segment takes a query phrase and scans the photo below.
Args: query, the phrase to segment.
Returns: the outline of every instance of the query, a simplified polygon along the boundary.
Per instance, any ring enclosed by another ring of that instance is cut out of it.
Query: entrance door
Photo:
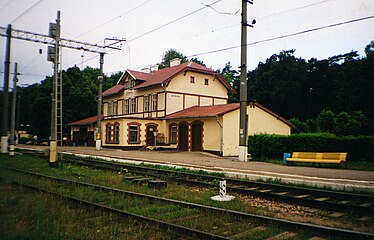
[[[179,125],[179,132],[178,149],[181,151],[187,151],[188,149],[188,125],[184,124],[180,124],[182,125]]]
[[[192,151],[202,151],[202,125],[199,123],[192,125]]]
[[[147,137],[146,141],[147,145],[152,146],[156,145],[155,144],[155,137],[154,133],[156,132],[156,126],[152,125],[148,125],[150,126],[147,126],[146,131],[146,139]]]

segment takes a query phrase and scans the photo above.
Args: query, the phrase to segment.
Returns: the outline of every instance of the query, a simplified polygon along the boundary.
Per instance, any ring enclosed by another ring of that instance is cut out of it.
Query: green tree
[[[236,92],[237,93],[230,93],[229,96],[229,103],[238,102],[239,102],[239,94],[240,88],[239,90],[240,84],[239,79],[239,75],[237,71],[232,69],[230,62],[228,62],[222,70],[218,70],[218,71],[226,80],[233,88]]]
[[[318,130],[322,132],[326,132],[333,133],[335,128],[335,114],[333,111],[329,110],[323,110],[319,115],[317,119],[317,124]]]
[[[97,78],[100,74],[100,70],[95,68],[88,67],[81,71],[78,67],[74,66],[62,72],[63,106],[63,126],[66,126],[66,124],[80,119],[96,115],[97,113],[97,104],[96,100],[98,92],[98,83]],[[48,138],[50,131],[51,94],[52,88],[52,77],[45,77],[47,78],[40,83],[31,85],[27,87],[20,88],[19,94],[21,100],[20,119],[20,123],[30,124],[30,131],[42,138]],[[103,91],[113,86],[122,74],[122,72],[118,72],[108,77],[104,76],[103,87]],[[68,129],[64,129],[65,133]]]
[[[265,63],[259,63],[256,69],[248,73],[248,83],[249,97],[258,101],[286,118],[291,118],[296,117],[300,119],[305,118],[305,112],[308,108],[308,105],[306,101],[309,91],[306,84],[306,72],[308,66],[305,60],[294,56],[295,50],[288,50],[273,55],[267,59]]]
[[[365,53],[368,57],[368,55],[373,55],[374,53],[374,41],[371,41],[365,48]]]

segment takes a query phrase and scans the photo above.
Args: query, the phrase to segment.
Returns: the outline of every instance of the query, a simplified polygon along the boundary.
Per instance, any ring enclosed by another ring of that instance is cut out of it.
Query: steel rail
[[[286,202],[337,211],[347,211],[358,214],[367,214],[374,215],[374,208],[369,206],[352,205],[329,201],[318,201],[313,199],[320,197],[328,197],[338,201],[341,200],[348,200],[364,202],[370,202],[374,204],[374,196],[361,194],[337,192],[292,186],[286,186],[278,184],[266,183],[229,178],[225,178],[227,185],[227,189],[230,191],[248,195],[253,195],[265,198],[269,198]],[[210,181],[216,181],[221,179],[220,177],[210,176],[199,174],[160,169],[153,169],[141,166],[136,166],[120,163],[107,162],[88,159],[83,160],[80,158],[75,158],[86,163],[79,162],[78,164],[106,169],[114,171],[119,171],[124,168],[136,173],[148,175],[161,178],[172,179],[179,182],[198,185],[208,187],[212,187],[216,186],[210,183],[187,179],[188,177],[203,179]],[[252,189],[253,186],[266,189],[271,191],[261,191],[262,189]],[[312,199],[305,197],[299,198],[300,195],[310,195]],[[187,178],[169,176],[171,175],[181,175]],[[91,163],[106,165],[108,166],[95,166]],[[281,192],[289,192],[292,194],[278,194]],[[160,172],[168,175],[161,175],[153,172]],[[72,163],[76,163],[78,162],[66,160]]]
[[[322,233],[327,234],[330,236],[337,236],[346,237],[352,239],[361,239],[374,238],[374,234],[365,232],[361,232],[318,225],[306,223],[302,223],[281,219],[241,212],[235,210],[231,210],[214,207],[209,206],[200,204],[192,203],[150,195],[128,191],[105,186],[88,183],[60,178],[46,175],[24,170],[14,168],[6,167],[0,167],[6,169],[18,172],[24,173],[58,181],[74,183],[75,184],[89,187],[104,190],[126,194],[145,198],[164,202],[177,204],[185,206],[190,208],[194,208],[204,210],[214,211],[218,213],[229,214],[246,219],[254,219],[262,222],[269,223],[277,223],[286,227],[298,230],[299,229],[303,229],[315,233]]]
[[[155,225],[160,226],[165,229],[170,229],[180,234],[181,233],[184,235],[188,235],[192,234],[200,239],[207,239],[228,240],[229,238],[210,233],[202,231],[163,221],[152,218],[147,217],[111,207],[102,204],[96,203],[81,199],[69,196],[41,188],[40,187],[11,180],[11,183],[17,184],[31,189],[46,193],[60,197],[78,204],[83,204],[89,207],[94,207],[106,210],[112,213],[117,214],[139,220],[143,222],[150,223]],[[5,179],[2,176],[1,179]]]

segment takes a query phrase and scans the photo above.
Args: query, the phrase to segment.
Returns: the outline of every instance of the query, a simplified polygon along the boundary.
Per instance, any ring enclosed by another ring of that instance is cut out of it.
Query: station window
[[[148,112],[149,110],[149,95],[145,96],[144,97],[144,112]]]
[[[136,98],[131,98],[131,100],[130,113],[136,113]]]
[[[209,85],[209,79],[204,79],[204,85]]]
[[[129,99],[125,99],[124,102],[124,114],[129,114]]]
[[[128,142],[131,143],[139,143],[139,126],[135,125],[130,125],[129,128],[129,137]]]
[[[177,140],[176,142],[177,132],[177,125],[170,125],[170,144],[176,144]]]
[[[151,94],[152,104],[152,111],[157,111],[158,107],[157,106],[157,94],[153,94],[152,96]]]
[[[112,116],[113,114],[113,102],[111,101],[109,102],[108,103],[108,116]]]
[[[119,123],[115,122],[116,123],[107,123],[106,126],[106,137],[105,141],[106,143],[117,144],[119,143]]]
[[[118,115],[118,101],[113,101],[113,104],[112,115],[116,116],[114,115]]]
[[[195,83],[195,77],[194,76],[190,76],[190,83]]]

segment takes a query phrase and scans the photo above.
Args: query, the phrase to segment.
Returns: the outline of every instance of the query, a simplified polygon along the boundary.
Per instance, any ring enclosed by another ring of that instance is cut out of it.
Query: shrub
[[[303,134],[283,135],[277,135],[261,134],[249,136],[248,141],[248,149],[254,159],[278,159],[282,158],[283,153],[287,152],[290,153],[298,151],[303,152],[348,152],[348,160],[364,160],[369,161],[373,158],[374,150],[374,136],[350,136],[338,137],[332,134],[324,133],[301,133]]]

